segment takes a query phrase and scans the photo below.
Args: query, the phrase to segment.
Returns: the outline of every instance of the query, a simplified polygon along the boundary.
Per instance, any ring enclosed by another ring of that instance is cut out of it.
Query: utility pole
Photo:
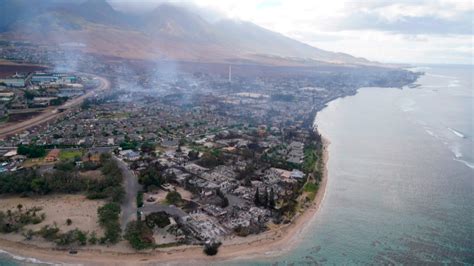
[[[232,82],[232,69],[231,64],[229,67],[228,80],[229,83]]]

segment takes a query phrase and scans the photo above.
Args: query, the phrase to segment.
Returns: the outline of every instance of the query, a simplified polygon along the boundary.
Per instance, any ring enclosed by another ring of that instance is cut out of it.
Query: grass
[[[46,164],[44,161],[44,157],[40,157],[42,158],[30,158],[25,160],[22,164],[23,167],[28,168],[36,166],[38,166]]]
[[[5,116],[0,118],[0,123],[5,123],[9,122],[9,116]]]
[[[79,150],[61,150],[59,157],[60,160],[62,161],[71,160],[75,158],[76,157],[82,157],[83,155],[83,151]]]
[[[308,198],[312,201],[313,201],[317,193],[319,186],[320,185],[313,183],[309,183],[309,182],[305,184],[303,189],[307,194]]]
[[[316,147],[313,145],[309,145],[304,148],[304,160],[302,168],[305,173],[308,174],[314,171],[316,163],[318,160],[318,156]]]

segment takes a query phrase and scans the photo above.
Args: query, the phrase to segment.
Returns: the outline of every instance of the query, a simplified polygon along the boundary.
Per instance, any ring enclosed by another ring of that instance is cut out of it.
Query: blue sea
[[[328,169],[329,175],[325,198],[320,209],[296,248],[275,258],[256,260],[242,260],[232,264],[245,265],[277,265],[326,264],[330,265],[377,264],[474,264],[474,115],[474,91],[472,82],[474,71],[473,66],[421,66],[415,70],[427,73],[416,82],[421,85],[416,88],[362,88],[356,95],[335,100],[316,116],[316,122],[321,133],[330,140]],[[0,253],[0,265],[13,265],[24,263]]]

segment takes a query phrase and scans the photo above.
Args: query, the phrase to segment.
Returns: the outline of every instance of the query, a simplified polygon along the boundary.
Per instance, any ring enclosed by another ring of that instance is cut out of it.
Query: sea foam
[[[452,132],[452,133],[461,138],[465,138],[465,135],[459,131],[451,128],[450,127],[446,128]]]
[[[462,159],[456,158],[454,158],[454,160],[462,163],[468,167],[472,169],[474,169],[474,163],[470,162],[467,161]]]
[[[29,257],[24,257],[17,255],[11,253],[0,249],[0,254],[3,254],[8,257],[14,260],[15,261],[22,262],[30,264],[39,265],[53,265],[58,266],[71,265],[78,265],[76,264],[70,264],[56,263],[46,262],[39,260],[35,258]]]

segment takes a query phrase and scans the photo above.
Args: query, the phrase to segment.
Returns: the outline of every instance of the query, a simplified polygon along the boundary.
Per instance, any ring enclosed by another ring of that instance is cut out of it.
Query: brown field
[[[1,61],[0,59],[0,77],[4,77],[12,75],[16,73],[17,72],[23,73],[27,73],[35,71],[43,71],[49,68],[45,66],[44,66],[28,64],[18,64],[13,62],[5,61]]]
[[[42,223],[25,227],[25,229],[39,230],[42,227],[46,225],[53,225],[55,222],[62,232],[68,231],[77,228],[83,231],[91,232],[95,231],[98,235],[102,235],[102,230],[97,222],[97,208],[103,205],[105,201],[97,200],[89,200],[83,195],[50,195],[46,196],[41,196],[24,198],[17,196],[0,197],[0,210],[6,212],[8,209],[17,210],[18,204],[22,204],[24,210],[36,207],[41,207],[44,209],[38,213],[46,213],[46,218]],[[69,226],[65,223],[68,218],[72,220],[72,224]]]

